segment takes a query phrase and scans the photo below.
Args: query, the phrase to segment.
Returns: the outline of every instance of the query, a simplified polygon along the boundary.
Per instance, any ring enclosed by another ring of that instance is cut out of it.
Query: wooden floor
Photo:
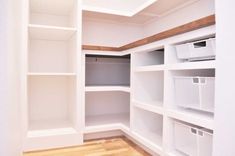
[[[150,155],[135,144],[126,138],[124,137],[120,137],[116,138],[112,138],[97,140],[87,141],[84,145],[75,147],[66,148],[43,151],[33,152],[24,153],[24,155],[22,156],[150,156]]]

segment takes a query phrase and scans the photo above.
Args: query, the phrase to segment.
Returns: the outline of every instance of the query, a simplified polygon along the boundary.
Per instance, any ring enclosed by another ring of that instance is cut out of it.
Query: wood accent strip
[[[82,49],[85,50],[90,50],[105,51],[120,51],[120,48],[118,47],[114,47],[102,46],[88,45],[82,45]]]
[[[198,29],[212,25],[213,25],[216,23],[215,19],[215,15],[212,15],[205,17],[188,23],[171,29],[145,38],[125,45],[120,47],[109,47],[101,46],[87,45],[83,45],[82,48],[84,50],[92,50],[109,51],[122,51],[137,47],[141,46],[157,41],[171,37],[177,35],[181,34]]]

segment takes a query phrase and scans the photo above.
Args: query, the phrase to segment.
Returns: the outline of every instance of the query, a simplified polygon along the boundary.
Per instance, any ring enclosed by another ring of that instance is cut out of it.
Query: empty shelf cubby
[[[39,0],[41,1],[35,0],[30,0],[30,15],[29,13],[30,24],[41,25],[55,26],[64,27],[76,27],[76,19],[77,15],[76,8],[77,3],[76,0],[59,0],[61,1],[53,0]]]
[[[164,72],[160,71],[161,72],[150,72],[138,73],[134,73],[133,80],[133,98],[135,101],[149,105],[156,106],[163,106],[163,100],[164,82]]]
[[[163,122],[163,116],[158,114],[143,110],[138,108],[134,108],[133,111],[133,122],[132,127],[133,131],[137,133],[137,134],[151,142],[152,142],[158,146],[161,146],[162,144],[162,140]]]
[[[108,56],[90,55],[86,55],[86,61],[85,78],[86,86],[129,86],[130,84],[130,55],[122,56]]]
[[[85,115],[86,113],[85,124],[87,126],[96,126],[114,124],[118,124],[120,123],[125,125],[129,128],[130,114],[130,94],[125,92],[115,91],[109,92],[111,91],[106,91],[104,92],[87,92],[85,96]]]
[[[29,111],[28,109],[29,130],[55,129],[57,128],[74,127],[75,121],[74,114],[76,114],[76,78],[68,76],[30,76],[28,79],[28,105]]]
[[[139,52],[133,53],[133,63],[134,67],[140,67],[156,65],[160,65],[164,64],[164,48],[160,48],[155,50],[149,51]]]

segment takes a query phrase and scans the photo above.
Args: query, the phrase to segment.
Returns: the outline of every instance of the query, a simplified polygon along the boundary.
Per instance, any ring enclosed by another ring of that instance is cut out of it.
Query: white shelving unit
[[[81,12],[81,4],[80,0],[27,0],[29,9],[27,10],[28,22],[24,25],[27,31],[25,45],[27,49],[24,55],[26,62],[24,71],[25,81],[23,90],[25,94],[24,99],[25,104],[24,109],[25,114],[24,119],[25,140],[24,141],[24,151],[28,151],[79,145],[83,142],[83,136],[91,134],[95,134],[112,131],[122,131],[123,134],[133,139],[138,143],[153,153],[153,155],[166,156],[184,156],[184,154],[176,150],[174,143],[174,122],[185,123],[187,125],[205,128],[212,132],[214,129],[214,114],[197,110],[183,108],[176,105],[175,100],[175,90],[174,77],[179,76],[192,76],[215,77],[216,60],[197,61],[191,62],[177,58],[175,46],[180,44],[213,37],[215,36],[215,26],[203,28],[127,50],[115,52],[90,50],[81,50],[82,27]],[[96,38],[91,35],[93,41],[98,40],[100,44],[103,42],[102,38]],[[110,36],[114,37],[115,32],[106,38],[114,40]],[[97,31],[93,25],[94,32]],[[122,43],[116,42],[117,45]]]
[[[44,0],[40,1],[34,0],[27,0],[28,9],[27,14],[29,18],[25,26],[28,30],[26,35],[29,40],[25,42],[28,48],[25,53],[25,59],[27,63],[25,65],[25,75],[26,79],[25,86],[25,113],[27,114],[24,119],[25,140],[24,141],[24,151],[56,148],[81,144],[83,137],[81,127],[82,120],[81,109],[78,104],[79,104],[81,99],[80,95],[82,91],[81,84],[80,86],[81,81],[78,77],[81,72],[81,57],[80,53],[81,37],[80,29],[81,21],[80,2],[76,0],[63,0],[59,1],[51,0]]]
[[[103,131],[113,130],[117,130],[123,127],[128,129],[130,126],[130,63],[130,56],[118,56],[96,55],[84,55],[86,64],[85,69],[85,79],[86,85],[85,89],[86,93],[85,98],[85,128],[84,132],[87,134],[92,133]]]

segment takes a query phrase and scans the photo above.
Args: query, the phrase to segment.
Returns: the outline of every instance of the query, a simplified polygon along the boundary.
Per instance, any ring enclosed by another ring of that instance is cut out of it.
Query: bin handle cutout
[[[200,81],[201,84],[206,84],[206,79],[205,78],[201,78]]]
[[[204,136],[204,133],[202,131],[198,131],[198,135],[202,137]]]
[[[205,41],[199,41],[201,42],[197,42],[193,43],[194,48],[202,48],[207,46],[207,42]]]
[[[193,134],[197,134],[197,130],[193,128],[191,128],[191,133]]]
[[[196,77],[191,80],[193,80],[193,84],[199,84],[199,78]]]

